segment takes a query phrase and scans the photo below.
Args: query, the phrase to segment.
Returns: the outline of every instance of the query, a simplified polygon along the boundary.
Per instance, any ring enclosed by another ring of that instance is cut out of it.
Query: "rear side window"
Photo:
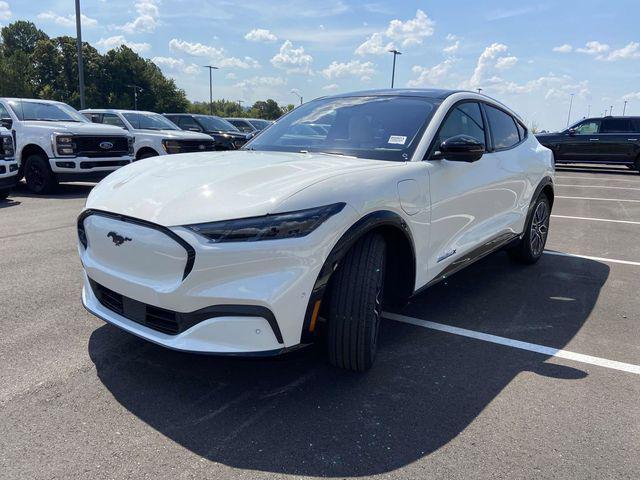
[[[601,133],[629,133],[633,131],[631,125],[630,119],[616,118],[607,118],[602,121],[602,128]]]
[[[509,115],[502,111],[488,105],[485,105],[487,115],[494,141],[494,148],[499,150],[509,148],[520,142],[520,136],[516,125],[516,121]]]

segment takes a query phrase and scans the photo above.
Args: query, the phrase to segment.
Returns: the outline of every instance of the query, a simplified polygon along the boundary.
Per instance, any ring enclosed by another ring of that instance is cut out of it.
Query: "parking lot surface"
[[[80,303],[81,269],[77,254],[75,221],[91,185],[67,184],[55,196],[33,197],[22,186],[8,202],[0,203],[0,269],[3,278],[0,299],[0,479],[89,478],[298,478],[302,477],[459,478],[640,479],[640,241],[640,175],[624,168],[559,167],[548,252],[536,266],[526,267],[510,262],[504,253],[493,254],[421,295],[384,322],[377,364],[364,376],[328,367],[320,346],[271,360],[224,359],[173,352],[133,337],[87,314]]]

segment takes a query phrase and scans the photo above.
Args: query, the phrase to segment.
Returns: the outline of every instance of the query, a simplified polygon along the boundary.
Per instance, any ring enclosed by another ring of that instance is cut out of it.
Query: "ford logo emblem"
[[[99,146],[100,148],[106,150],[112,149],[113,147],[114,146],[112,142],[106,141],[104,141],[99,144]]]

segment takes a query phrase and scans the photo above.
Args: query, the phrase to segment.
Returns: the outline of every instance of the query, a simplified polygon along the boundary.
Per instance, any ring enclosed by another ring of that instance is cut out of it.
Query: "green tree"
[[[44,32],[40,30],[31,22],[19,20],[3,28],[1,34],[3,51],[11,53],[17,51],[21,51],[27,54],[32,54],[40,40],[45,40],[49,38]]]
[[[270,120],[274,120],[283,115],[283,111],[277,103],[273,99],[269,99],[265,101],[259,101],[255,102],[249,112],[249,117],[252,117]]]

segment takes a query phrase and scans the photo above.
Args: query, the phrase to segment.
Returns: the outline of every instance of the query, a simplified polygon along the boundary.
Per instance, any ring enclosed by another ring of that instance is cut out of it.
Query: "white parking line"
[[[600,180],[612,181],[623,182],[630,182],[638,184],[639,182],[636,180],[627,179],[623,179],[600,177],[584,177],[572,176],[560,175],[556,175],[557,180],[558,179],[576,179],[595,180],[593,179]],[[640,179],[640,175],[638,178]]]
[[[582,255],[546,250],[545,249],[544,253],[550,255],[560,256],[585,259],[609,263],[623,264],[627,265],[640,266],[640,262],[638,262],[623,260],[600,257]]]
[[[586,217],[570,216],[558,215],[552,214],[551,217],[553,218],[557,218],[572,219],[590,221],[607,222],[616,223],[631,224],[640,225],[640,221],[632,221],[618,220],[606,219]]]
[[[637,191],[640,190],[640,188],[626,187],[613,186],[591,185],[586,185],[564,184],[556,184],[556,186],[561,187],[569,187],[592,188],[610,189],[625,190],[633,190]]]
[[[632,203],[640,203],[640,200],[620,199],[603,198],[595,197],[584,197],[564,196],[555,196],[555,198],[566,199],[589,200],[612,201]]]
[[[384,312],[383,317],[392,320],[417,326],[488,342],[538,353],[550,356],[621,371],[640,375],[640,366],[587,355],[507,338],[485,333],[438,323],[389,312]]]

